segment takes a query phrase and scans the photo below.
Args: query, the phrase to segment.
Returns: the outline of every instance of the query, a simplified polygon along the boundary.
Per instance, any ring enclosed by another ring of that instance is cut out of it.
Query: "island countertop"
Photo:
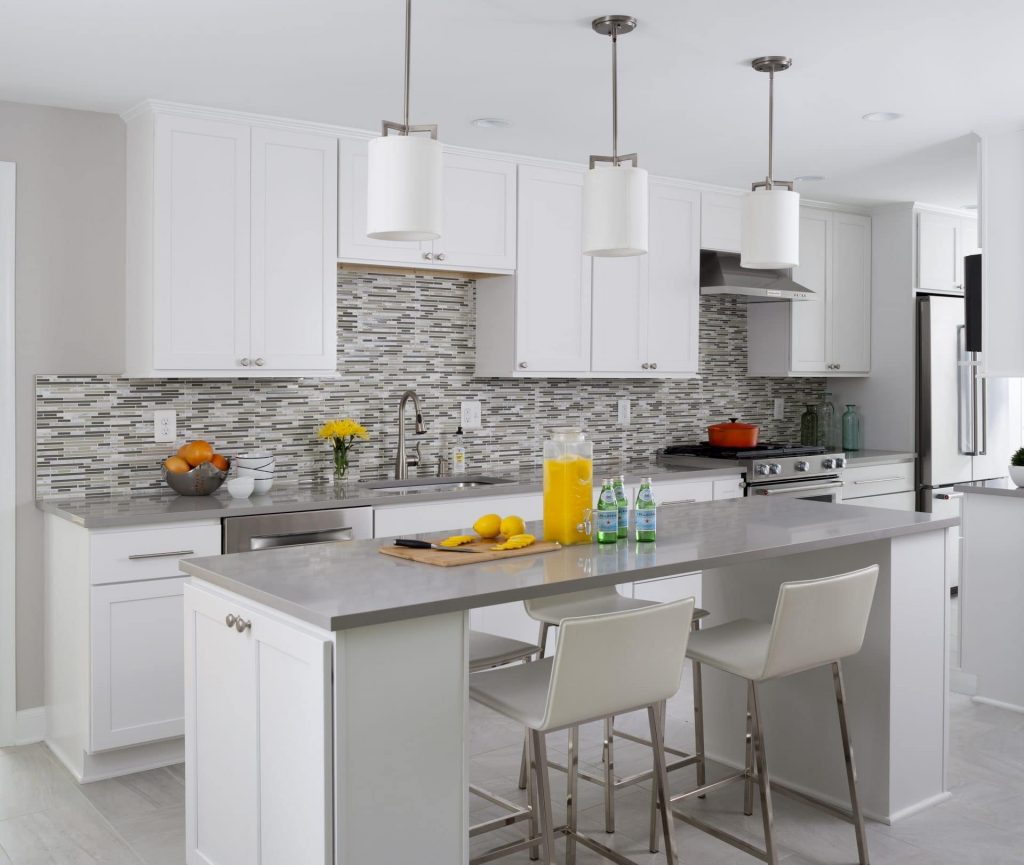
[[[994,495],[1019,498],[1024,498],[1024,488],[1018,487],[1008,476],[989,480],[968,482],[954,485],[954,491],[970,494],[977,494]]]
[[[957,517],[941,518],[927,514],[789,499],[743,498],[708,503],[667,505],[659,508],[658,541],[652,545],[623,540],[614,545],[581,544],[548,553],[453,567],[437,567],[383,555],[378,551],[394,539],[382,539],[293,547],[182,560],[182,570],[203,581],[326,630],[339,630],[421,617],[636,580],[643,580],[751,561],[936,530],[958,525]]]

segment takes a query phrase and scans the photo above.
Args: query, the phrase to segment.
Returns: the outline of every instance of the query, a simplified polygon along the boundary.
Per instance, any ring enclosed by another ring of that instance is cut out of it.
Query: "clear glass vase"
[[[819,432],[819,419],[816,406],[809,404],[805,406],[805,410],[800,419],[800,443],[803,445],[808,445],[812,446],[818,444]]]
[[[856,408],[855,404],[847,404],[842,419],[842,446],[844,451],[858,451],[861,447],[861,437],[860,418]]]

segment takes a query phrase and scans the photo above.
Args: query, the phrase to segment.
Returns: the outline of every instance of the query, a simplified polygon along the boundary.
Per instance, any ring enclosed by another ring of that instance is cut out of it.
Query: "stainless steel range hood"
[[[748,302],[770,302],[808,300],[816,296],[813,291],[799,284],[792,279],[790,270],[752,269],[740,267],[740,254],[700,250],[700,295],[724,295],[744,298]]]

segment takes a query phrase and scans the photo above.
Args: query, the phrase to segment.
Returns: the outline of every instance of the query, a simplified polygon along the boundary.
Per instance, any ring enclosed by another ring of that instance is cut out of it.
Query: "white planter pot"
[[[1024,466],[1018,466],[1010,465],[1008,469],[1011,480],[1019,487],[1024,487]]]

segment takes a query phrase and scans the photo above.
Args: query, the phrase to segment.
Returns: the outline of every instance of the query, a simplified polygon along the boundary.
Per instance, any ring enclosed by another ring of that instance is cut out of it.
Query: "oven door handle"
[[[753,495],[762,495],[767,496],[778,495],[782,495],[840,488],[844,486],[844,482],[840,480],[818,484],[795,486],[785,485],[781,485],[769,487],[753,487],[751,491]]]

